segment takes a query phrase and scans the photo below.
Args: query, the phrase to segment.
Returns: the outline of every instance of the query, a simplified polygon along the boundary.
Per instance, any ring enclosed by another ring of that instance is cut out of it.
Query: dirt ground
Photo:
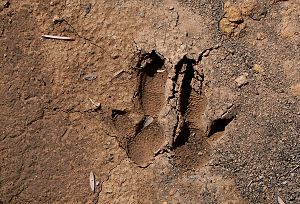
[[[0,0],[0,199],[0,203],[148,203],[174,204],[181,203],[209,204],[278,203],[295,204],[300,202],[300,0],[90,0],[30,0]],[[45,39],[42,35],[69,36],[70,40]]]

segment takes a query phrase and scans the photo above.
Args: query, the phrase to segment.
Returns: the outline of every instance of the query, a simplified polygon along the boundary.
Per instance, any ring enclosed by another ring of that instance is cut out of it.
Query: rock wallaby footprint
[[[137,75],[137,81],[136,94],[133,100],[135,105],[135,107],[129,114],[119,115],[114,119],[114,123],[117,129],[121,130],[120,133],[122,136],[120,141],[125,148],[130,159],[140,166],[145,167],[150,164],[155,155],[159,153],[165,145],[166,141],[165,137],[164,130],[158,118],[162,109],[163,109],[166,103],[165,92],[166,81],[168,77],[168,73],[164,66],[164,58],[154,51],[147,53],[139,53],[135,68]],[[128,128],[123,127],[124,125]]]
[[[134,98],[133,96],[134,109],[127,111],[116,111],[113,115],[113,122],[119,133],[118,139],[120,146],[126,150],[128,157],[140,167],[145,167],[149,165],[156,155],[166,150],[173,151],[180,161],[184,161],[187,155],[191,155],[187,163],[200,162],[201,158],[199,159],[193,156],[198,154],[202,149],[206,152],[207,142],[207,137],[215,137],[216,133],[220,135],[225,127],[231,120],[215,120],[209,120],[206,116],[205,112],[207,107],[207,102],[203,89],[204,76],[195,68],[198,62],[185,56],[174,66],[165,62],[167,61],[158,53],[154,51],[150,52],[141,52],[137,54],[133,67],[136,74],[137,83]]]

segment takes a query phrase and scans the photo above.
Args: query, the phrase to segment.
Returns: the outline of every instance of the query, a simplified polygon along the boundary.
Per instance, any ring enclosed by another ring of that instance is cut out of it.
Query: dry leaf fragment
[[[285,204],[285,203],[278,195],[278,203],[281,204]]]
[[[152,123],[154,119],[150,116],[147,116],[144,121],[143,128],[147,127],[148,126]]]
[[[95,176],[93,172],[90,172],[90,178],[89,179],[90,183],[90,187],[93,193],[94,191],[95,193]]]

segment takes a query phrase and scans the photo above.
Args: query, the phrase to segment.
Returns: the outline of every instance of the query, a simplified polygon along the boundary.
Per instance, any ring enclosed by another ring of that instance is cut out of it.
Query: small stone
[[[235,79],[235,83],[236,82],[238,87],[240,87],[244,85],[248,84],[247,74],[244,74],[240,76]]]
[[[217,49],[221,47],[221,44],[217,44],[212,48]]]
[[[227,18],[223,18],[219,23],[219,28],[221,32],[222,30],[222,32],[227,34],[231,34],[235,31],[233,30],[238,26],[234,23],[230,22]]]
[[[225,14],[224,16],[231,22],[243,22],[243,20],[241,12],[239,8],[235,6],[231,5],[227,5],[229,6],[224,7]]]
[[[84,7],[85,15],[89,14],[91,10],[92,6],[91,3],[87,3]]]
[[[111,162],[114,158],[113,154],[109,154],[106,159],[107,161]]]
[[[261,6],[256,6],[253,10],[250,16],[253,20],[259,20],[265,17],[267,13],[267,10],[265,6],[259,5]]]
[[[169,10],[174,10],[174,8],[175,7],[171,6],[170,5]]]
[[[97,77],[97,75],[95,74],[88,74],[84,76],[84,79],[88,81],[91,81],[96,79]]]
[[[236,35],[240,34],[240,32],[246,28],[246,24],[244,22],[240,24],[239,23],[236,29],[234,31],[234,35]]]
[[[120,57],[121,56],[117,53],[112,53],[111,56],[112,59],[116,59]]]
[[[175,189],[171,189],[169,192],[170,197],[171,196],[175,194],[176,190]]]
[[[144,12],[140,12],[139,15],[141,17],[145,17],[145,13]]]
[[[263,33],[259,32],[258,34],[257,32],[256,38],[257,40],[261,40],[265,39],[265,37]]]
[[[293,195],[291,195],[289,198],[290,201],[293,201],[297,198]]]
[[[6,8],[8,8],[10,5],[10,1],[4,1],[3,3],[3,7]]]
[[[209,56],[210,52],[210,50],[206,50],[203,54],[204,58],[205,57]]]
[[[251,14],[253,10],[257,4],[257,0],[245,0],[241,5],[241,11],[242,15],[247,16],[251,15]]]
[[[64,20],[62,18],[56,15],[56,16],[53,17],[53,23],[56,24],[60,23]]]

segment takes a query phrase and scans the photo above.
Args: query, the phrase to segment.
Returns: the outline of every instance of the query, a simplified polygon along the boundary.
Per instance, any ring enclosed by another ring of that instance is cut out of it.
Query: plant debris
[[[74,41],[75,39],[71,37],[60,36],[48,35],[42,35],[43,38],[50,39],[61,40],[70,41]]]
[[[94,191],[95,193],[95,176],[93,172],[90,172],[90,178],[89,179],[90,187],[93,193]]]

